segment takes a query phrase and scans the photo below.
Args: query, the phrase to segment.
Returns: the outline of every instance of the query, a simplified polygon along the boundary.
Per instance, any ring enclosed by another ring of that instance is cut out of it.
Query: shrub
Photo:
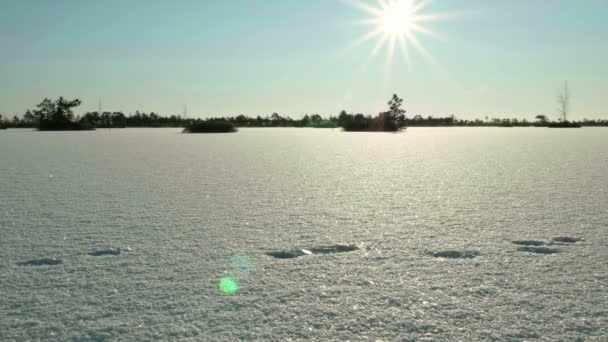
[[[191,124],[184,128],[183,132],[186,133],[230,133],[238,131],[236,127],[233,123],[225,120],[206,120],[204,121],[195,121],[191,123]]]
[[[323,120],[321,121],[314,121],[309,124],[309,127],[318,128],[335,128],[339,127],[333,122],[328,120]]]
[[[39,122],[38,131],[49,131],[78,130],[95,130],[95,127],[85,122],[64,121],[42,120]]]

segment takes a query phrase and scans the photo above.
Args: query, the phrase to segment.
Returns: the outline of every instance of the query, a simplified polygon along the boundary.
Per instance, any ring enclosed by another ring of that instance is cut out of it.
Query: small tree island
[[[373,131],[396,132],[405,128],[405,110],[401,108],[404,100],[400,98],[395,93],[388,103],[389,109],[388,111],[379,113],[377,117],[366,116],[362,114],[355,114],[357,115],[348,114],[344,111],[341,112],[338,118],[338,125],[343,127],[344,131]]]
[[[201,120],[197,120],[193,121],[184,128],[183,133],[232,133],[237,132],[236,126],[231,122],[227,120],[212,118],[214,119]]]
[[[96,128],[85,119],[80,119],[75,116],[72,109],[80,105],[81,101],[78,99],[72,100],[68,100],[60,96],[57,100],[53,101],[47,98],[37,105],[37,109],[29,111],[25,114],[35,118],[36,126],[39,131],[53,131],[76,130],[93,130]]]

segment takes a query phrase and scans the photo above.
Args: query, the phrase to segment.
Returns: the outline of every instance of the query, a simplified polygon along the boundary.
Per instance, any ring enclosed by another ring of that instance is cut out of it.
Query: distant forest
[[[169,127],[182,128],[199,119],[188,118],[178,115],[163,116],[153,112],[147,113],[136,111],[135,114],[126,115],[121,112],[103,112],[100,116],[99,112],[87,112],[78,119],[86,118],[95,128],[157,127]],[[411,118],[404,118],[405,127],[523,127],[547,127],[550,121],[539,119],[532,121],[514,118],[510,119],[493,118],[485,119],[460,119],[453,116],[443,117],[423,116],[417,115]],[[317,114],[307,115],[300,119],[294,119],[288,116],[282,116],[276,113],[269,116],[259,116],[253,117],[242,115],[227,117],[214,117],[209,119],[230,121],[238,127],[301,127],[334,128],[341,127],[339,118],[345,111],[337,116],[323,117]],[[37,128],[37,120],[26,114],[22,117],[7,118],[0,115],[0,128]],[[608,126],[608,120],[594,120],[584,119],[580,121],[572,121],[584,126]],[[355,117],[363,117],[371,120],[371,115],[357,114],[346,114]]]
[[[147,113],[137,111],[133,114],[126,115],[120,111],[110,112],[87,112],[79,116],[73,114],[72,109],[81,104],[79,100],[67,100],[61,97],[54,101],[47,99],[40,103],[35,110],[27,110],[22,117],[15,116],[11,118],[0,115],[0,128],[37,128],[43,130],[52,130],[56,128],[58,123],[68,129],[122,128],[129,127],[171,127],[182,128],[201,121],[229,121],[237,127],[301,127],[334,128],[342,127],[357,131],[357,125],[371,125],[376,117],[359,113],[355,114],[350,114],[343,110],[336,116],[330,116],[324,117],[318,114],[306,114],[300,120],[274,113],[270,115],[253,117],[244,115],[199,119],[189,118],[178,115],[164,116],[153,112]],[[547,116],[538,115],[531,121],[514,118],[490,118],[469,120],[465,119],[460,119],[454,116],[438,117],[416,115],[412,117],[402,117],[404,127],[451,127],[455,126],[478,127],[548,127],[552,123]],[[592,120],[584,119],[580,121],[572,121],[583,126],[608,126],[608,120]]]

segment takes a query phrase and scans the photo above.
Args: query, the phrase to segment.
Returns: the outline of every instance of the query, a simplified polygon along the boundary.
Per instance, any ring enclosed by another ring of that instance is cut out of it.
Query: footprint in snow
[[[576,243],[580,241],[583,241],[584,239],[578,237],[560,236],[559,237],[555,237],[551,239],[554,242],[563,243],[567,243],[571,244]]]
[[[94,256],[104,256],[109,255],[116,256],[121,254],[121,249],[119,248],[111,248],[109,249],[95,250],[88,253],[89,255]]]
[[[15,263],[19,266],[47,266],[58,265],[63,264],[63,260],[54,258],[44,258],[40,259],[34,259]]]
[[[510,242],[517,245],[530,246],[540,246],[545,244],[545,242],[537,240],[516,240]]]
[[[320,246],[308,248],[300,249],[284,250],[270,251],[265,254],[275,258],[282,259],[286,259],[295,258],[307,255],[328,254],[342,253],[355,251],[359,249],[359,247],[352,245],[332,245],[328,246]]]
[[[536,247],[526,246],[524,247],[518,247],[517,251],[533,253],[538,254],[556,254],[562,252],[558,249],[554,248],[540,247]]]
[[[471,259],[476,257],[480,255],[481,254],[477,251],[464,251],[449,250],[445,251],[431,252],[428,254],[436,258],[459,259]]]

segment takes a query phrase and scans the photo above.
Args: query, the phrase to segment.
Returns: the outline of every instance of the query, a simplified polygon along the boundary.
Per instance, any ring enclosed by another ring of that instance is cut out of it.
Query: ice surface
[[[343,133],[324,130],[280,129],[243,129],[231,136],[181,135],[178,130],[131,129],[88,132],[0,132],[0,341],[425,341],[606,341],[608,326],[608,138],[605,129],[582,128],[576,132],[526,128],[498,129],[466,128],[427,129],[410,128],[403,134]],[[360,245],[360,250],[345,253],[308,255],[280,261],[264,253],[338,244]],[[473,259],[433,258],[428,252],[477,251],[481,254]],[[52,257],[64,260],[63,265],[20,267],[17,262]],[[238,291],[228,296],[218,288],[224,276],[238,280]],[[550,247],[562,250],[551,255],[517,251],[518,247]],[[89,251],[123,247],[119,256],[90,257]],[[547,246],[522,246],[510,241],[547,240]],[[548,242],[561,236],[585,238],[577,243]]]

